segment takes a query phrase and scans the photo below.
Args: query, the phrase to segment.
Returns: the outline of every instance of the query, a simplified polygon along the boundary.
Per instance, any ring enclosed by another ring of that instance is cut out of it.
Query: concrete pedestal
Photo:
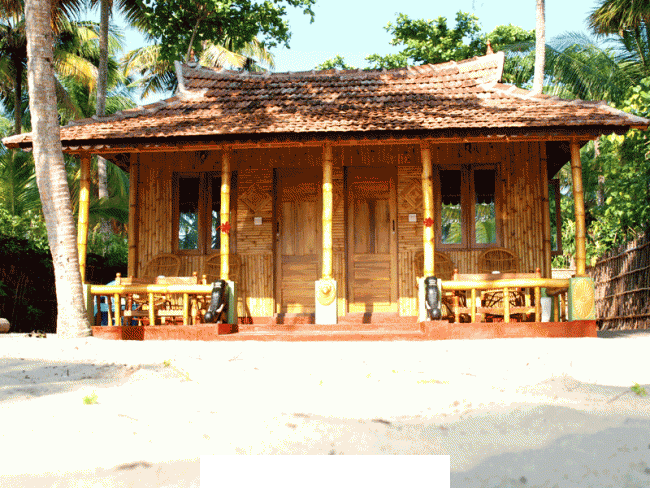
[[[238,304],[237,287],[235,281],[226,280],[227,288],[227,302],[228,306],[227,310],[227,314],[226,324],[238,324]]]
[[[320,280],[315,282],[315,296],[316,298],[315,323],[320,325],[337,324],[338,319],[337,308],[337,284],[335,280]],[[327,287],[332,285],[333,289],[329,293],[323,294],[323,287]],[[324,300],[326,304],[321,303]],[[326,303],[330,301],[331,299],[331,303]],[[332,298],[332,292],[333,294],[333,301]]]
[[[568,293],[568,317],[569,321],[580,320],[596,320],[595,299],[595,285],[593,280],[589,277],[575,277],[570,279],[570,283]]]

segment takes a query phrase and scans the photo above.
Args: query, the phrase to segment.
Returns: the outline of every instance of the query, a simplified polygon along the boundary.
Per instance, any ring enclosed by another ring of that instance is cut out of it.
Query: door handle
[[[396,231],[396,227],[395,220],[392,220],[392,231],[394,235]]]

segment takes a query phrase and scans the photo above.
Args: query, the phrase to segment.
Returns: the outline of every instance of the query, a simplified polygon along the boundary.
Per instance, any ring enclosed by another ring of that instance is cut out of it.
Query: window
[[[494,166],[464,166],[438,168],[437,189],[436,193],[439,197],[437,204],[437,217],[436,221],[440,223],[436,233],[438,244],[444,247],[466,248],[483,247],[491,245],[496,245],[499,239],[498,216],[496,200],[497,190],[497,173]]]
[[[221,236],[220,230],[221,190],[221,178],[217,173],[174,173],[173,252],[196,254],[206,254],[220,250]],[[234,205],[236,201],[236,174],[234,171],[231,176],[230,203],[230,223],[236,219],[236,209]],[[231,239],[231,252],[234,252],[234,245],[235,239]],[[231,236],[234,231],[234,224],[231,228]]]

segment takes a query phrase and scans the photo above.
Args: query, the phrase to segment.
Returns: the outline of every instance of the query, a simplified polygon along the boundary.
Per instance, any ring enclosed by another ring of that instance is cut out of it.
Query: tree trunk
[[[14,133],[19,135],[22,131],[22,91],[23,61],[18,56],[14,56],[12,60],[15,68],[14,79]]]
[[[107,87],[108,36],[110,15],[110,0],[101,0],[100,26],[99,47],[100,54],[97,85],[96,106],[96,115],[100,117],[105,115],[105,106]],[[108,198],[107,165],[106,159],[98,156],[98,194],[99,198]],[[101,227],[101,232],[107,238],[111,231],[110,224],[108,220],[102,218]]]
[[[533,88],[533,93],[542,93],[544,78],[545,56],[545,0],[536,0],[536,41],[535,62],[535,66]]]
[[[604,171],[601,164],[596,164],[599,169],[597,187],[597,202],[598,206],[604,206],[605,197],[604,199],[605,182]],[[597,161],[600,155],[600,138],[594,140],[594,159]]]
[[[52,6],[50,0],[27,0],[25,5],[28,57],[28,83],[33,133],[33,148],[37,181],[45,218],[49,243],[53,259],[57,300],[57,332],[61,338],[83,337],[90,335],[89,323],[86,316],[76,243],[76,231],[59,134],[59,127],[52,62],[53,56],[53,42],[51,24]]]

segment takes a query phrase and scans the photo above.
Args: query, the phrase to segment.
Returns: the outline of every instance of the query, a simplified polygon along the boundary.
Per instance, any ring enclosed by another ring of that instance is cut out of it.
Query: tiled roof
[[[80,120],[61,128],[61,139],[64,145],[83,142],[93,144],[117,140],[164,141],[167,137],[176,139],[217,136],[245,137],[255,134],[383,132],[454,130],[471,129],[494,133],[520,128],[607,126],[614,128],[647,127],[650,121],[614,109],[601,102],[589,102],[539,95],[500,83],[505,55],[501,52],[464,61],[387,70],[316,71],[292,73],[255,74],[176,64],[180,91],[170,99],[105,117]],[[4,139],[5,146],[14,147],[31,142],[31,134],[21,134]]]

